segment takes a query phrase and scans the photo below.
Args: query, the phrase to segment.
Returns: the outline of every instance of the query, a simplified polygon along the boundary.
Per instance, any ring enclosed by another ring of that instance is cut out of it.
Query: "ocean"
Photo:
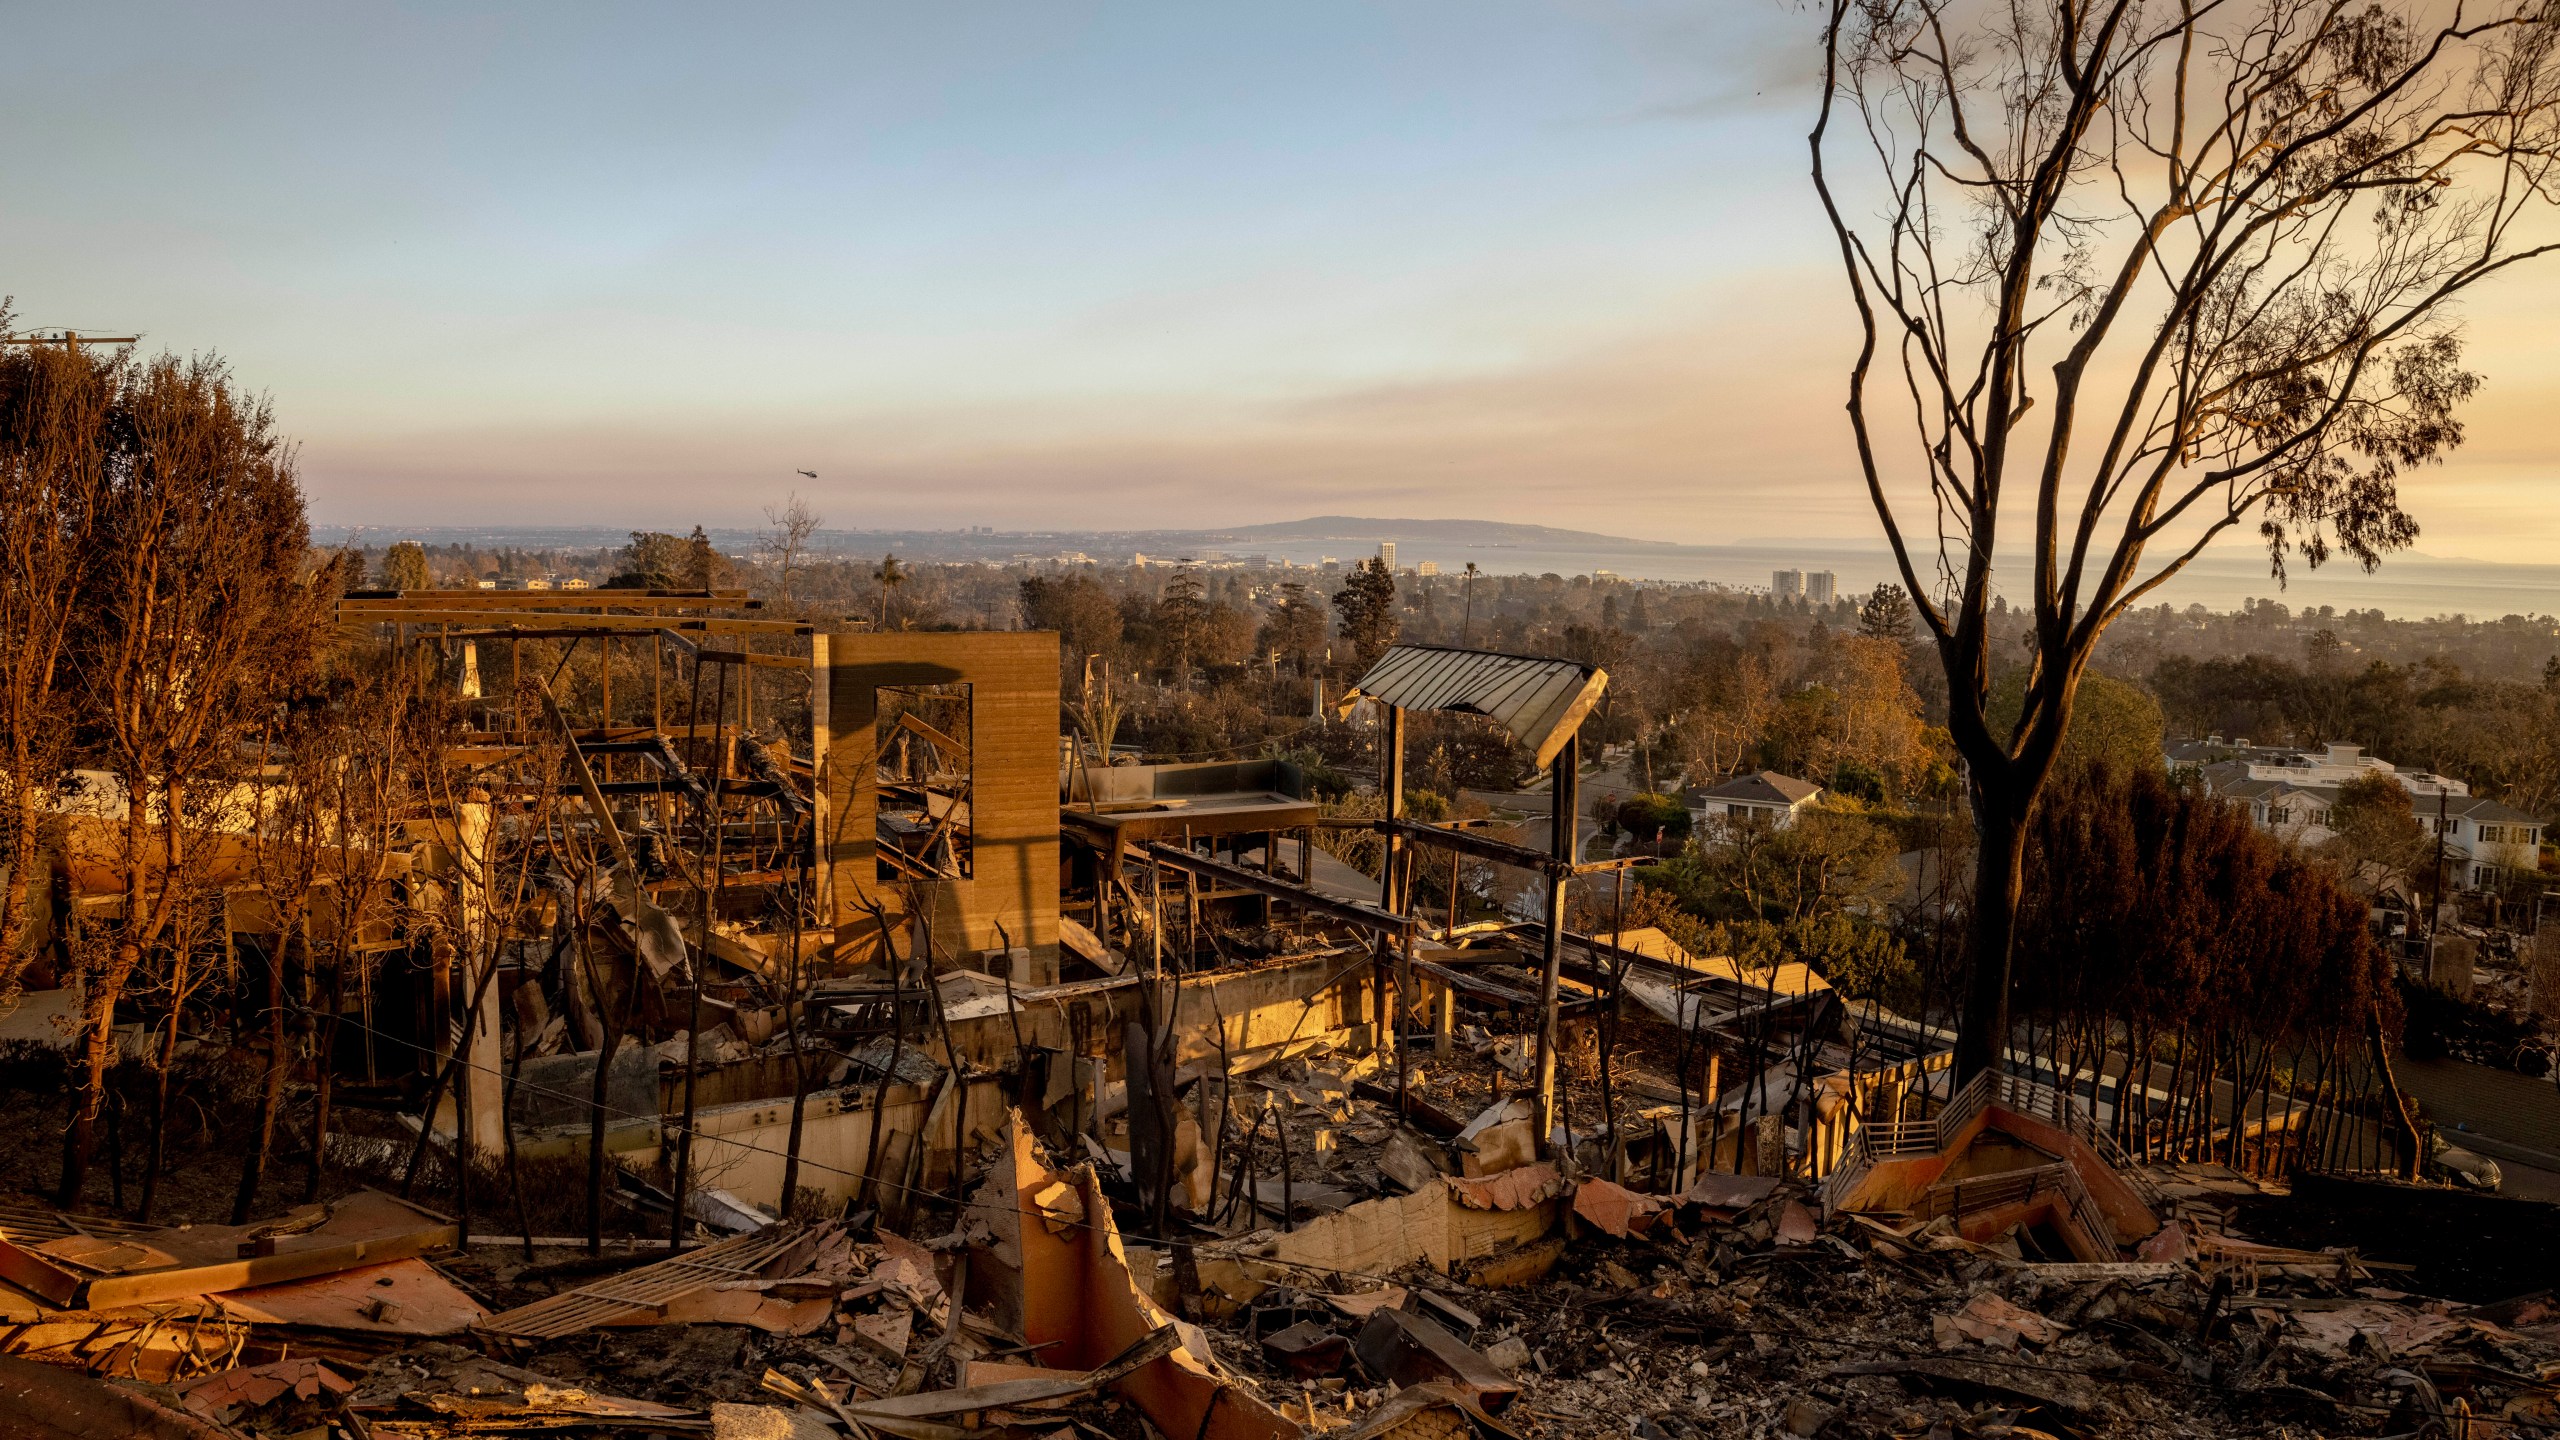
[[[2143,602],[2233,611],[2252,599],[2278,601],[2293,609],[2380,610],[2396,620],[2461,615],[2476,621],[2514,615],[2547,618],[2560,614],[2560,565],[2497,564],[2411,554],[2391,557],[2369,575],[2351,561],[2329,563],[2314,571],[2296,562],[2285,584],[2270,575],[2264,552],[2245,539],[2202,556]],[[1856,596],[1898,576],[1885,549],[1814,545],[1719,546],[1611,545],[1595,537],[1592,543],[1547,540],[1513,544],[1399,540],[1398,564],[1434,561],[1445,576],[1473,560],[1484,573],[1576,575],[1605,569],[1630,580],[1701,581],[1766,589],[1776,569],[1830,570],[1842,596]],[[1348,541],[1257,541],[1232,553],[1262,553],[1306,565],[1331,554],[1346,564],[1370,552],[1349,550]],[[2015,566],[2016,580],[1994,588],[2021,598],[2029,585],[2024,557]]]
[[[1471,561],[1487,574],[1589,574],[1603,569],[1626,579],[1767,588],[1775,569],[1831,570],[1841,596],[1858,596],[1896,575],[1883,546],[1812,542],[1718,546],[1651,543],[1578,532],[1525,530],[1518,540],[1431,537],[1428,520],[1402,533],[1388,520],[1371,533],[1350,533],[1354,520],[1334,536],[1221,535],[1209,532],[1097,533],[966,533],[958,531],[830,531],[816,538],[819,553],[875,555],[886,549],[918,561],[991,560],[1081,552],[1106,563],[1125,563],[1133,552],[1168,561],[1217,553],[1231,559],[1258,555],[1310,566],[1329,556],[1346,565],[1375,553],[1377,541],[1395,540],[1402,568],[1429,561],[1449,576]],[[2380,610],[2395,620],[2460,615],[2472,620],[2560,615],[2560,564],[2501,564],[2412,553],[2391,557],[2369,575],[2349,561],[2312,570],[2296,563],[2286,585],[2272,578],[2263,552],[2247,537],[2232,537],[2144,601],[2234,611],[2253,599],[2278,601],[2297,611],[2326,605],[2342,610]],[[315,542],[335,545],[357,537],[375,546],[404,538],[495,546],[602,548],[621,545],[624,532],[591,527],[499,527],[434,528],[314,526]],[[755,531],[713,529],[713,542],[735,554],[756,548]],[[2018,577],[1998,587],[2016,600],[2026,591],[2024,558],[2004,573]]]

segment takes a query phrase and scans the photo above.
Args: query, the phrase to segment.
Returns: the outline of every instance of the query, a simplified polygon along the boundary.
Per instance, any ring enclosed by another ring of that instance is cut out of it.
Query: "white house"
[[[2169,766],[2194,768],[2210,793],[2246,806],[2259,827],[2306,846],[2332,839],[2331,813],[2344,783],[2373,774],[2391,778],[2409,792],[2415,817],[2431,836],[2442,830],[2448,883],[2463,889],[2494,887],[2516,872],[2537,868],[2543,823],[2525,811],[2470,793],[2466,782],[2412,767],[2404,768],[2365,754],[2360,746],[2331,743],[2314,752],[2225,742],[2218,736],[2167,746]]]
[[[1766,770],[1754,774],[1732,777],[1716,785],[1689,789],[1683,798],[1699,834],[1712,834],[1739,822],[1758,820],[1781,828],[1822,794],[1822,786]]]

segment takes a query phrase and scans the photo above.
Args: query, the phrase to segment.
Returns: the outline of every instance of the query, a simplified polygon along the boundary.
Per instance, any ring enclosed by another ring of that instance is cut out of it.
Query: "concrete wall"
[[[1172,798],[1268,791],[1302,799],[1304,792],[1303,772],[1293,763],[1268,759],[1094,768],[1080,765],[1068,767],[1062,775],[1062,792],[1069,801],[1107,804],[1140,803]]]
[[[907,905],[900,888],[876,878],[876,686],[965,683],[972,687],[972,878],[931,883],[936,946],[963,958],[1010,943],[1031,948],[1035,973],[1056,973],[1058,859],[1059,645],[1051,632],[895,632],[815,636],[814,730],[822,770],[819,856],[833,919],[855,945],[872,944],[877,930],[859,902],[868,895],[903,921]]]
[[[693,1184],[726,1189],[743,1199],[779,1209],[788,1149],[791,1106],[788,1097],[697,1110]],[[843,1090],[814,1093],[808,1098],[803,1123],[799,1186],[824,1191],[831,1199],[849,1199],[859,1191],[874,1124],[869,1088],[849,1086]],[[957,1108],[947,1090],[933,1108],[929,1146],[918,1185],[937,1194],[949,1187]],[[998,1077],[981,1077],[968,1086],[967,1126],[978,1145],[1003,1136],[1009,1100]],[[923,1087],[892,1086],[881,1113],[885,1155],[889,1136],[924,1134],[928,1121]],[[631,1153],[627,1158],[646,1166],[660,1157],[654,1146]],[[895,1184],[906,1176],[883,1176]]]
[[[1296,1041],[1341,1040],[1343,1032],[1368,1024],[1373,967],[1369,957],[1331,955],[1268,962],[1165,981],[1174,998],[1177,1065],[1219,1057],[1222,1029],[1227,1059]],[[1015,1010],[1005,1011],[1002,995],[989,995],[986,1004],[951,1003],[952,1044],[973,1065],[1010,1068],[1019,1044],[1110,1058],[1114,1075],[1119,1072],[1122,1025],[1144,1012],[1143,976],[1014,990]],[[939,1059],[942,1053],[939,1033],[909,1037]]]

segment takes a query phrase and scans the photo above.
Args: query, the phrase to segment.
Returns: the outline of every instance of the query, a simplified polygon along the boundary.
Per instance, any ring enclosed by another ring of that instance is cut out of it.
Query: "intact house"
[[[1732,777],[1711,787],[1694,787],[1684,792],[1684,803],[1691,814],[1694,828],[1700,835],[1713,835],[1741,823],[1760,822],[1779,829],[1792,822],[1796,814],[1818,800],[1823,786],[1767,770],[1753,774]]]
[[[2315,846],[2335,836],[2330,817],[2343,784],[2372,774],[2389,777],[2409,792],[2416,819],[2429,835],[2441,834],[2448,884],[2470,890],[2496,887],[2518,872],[2532,872],[2538,865],[2543,823],[2535,816],[2500,802],[2471,794],[2465,782],[2413,767],[2398,767],[2351,744],[2330,743],[2316,751],[2257,746],[2214,738],[2174,743],[2165,750],[2170,767],[2194,769],[2210,793],[2246,806],[2258,827],[2305,846]]]

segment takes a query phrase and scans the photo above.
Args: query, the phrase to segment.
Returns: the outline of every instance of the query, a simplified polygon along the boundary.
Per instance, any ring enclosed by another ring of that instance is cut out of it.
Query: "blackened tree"
[[[2370,567],[2417,535],[2396,482],[2461,442],[2460,407],[2477,392],[2449,306],[2481,281],[2555,249],[2547,219],[2560,195],[2560,13],[2543,0],[2352,5],[2339,0],[2250,0],[2160,7],[2131,0],[2040,0],[1983,7],[1945,0],[1829,0],[1811,174],[1833,228],[1864,341],[1850,372],[1847,407],[1864,484],[1949,683],[1949,730],[1965,761],[1979,843],[1959,1072],[1996,1066],[2005,1038],[2026,829],[2064,738],[2081,677],[2104,629],[2234,527],[2254,525],[2280,575],[2289,557],[2317,565],[2339,549]],[[1999,734],[1984,714],[1994,672],[1994,557],[2005,544],[2029,556],[2010,589],[2029,611],[2032,665],[2019,724]]]

